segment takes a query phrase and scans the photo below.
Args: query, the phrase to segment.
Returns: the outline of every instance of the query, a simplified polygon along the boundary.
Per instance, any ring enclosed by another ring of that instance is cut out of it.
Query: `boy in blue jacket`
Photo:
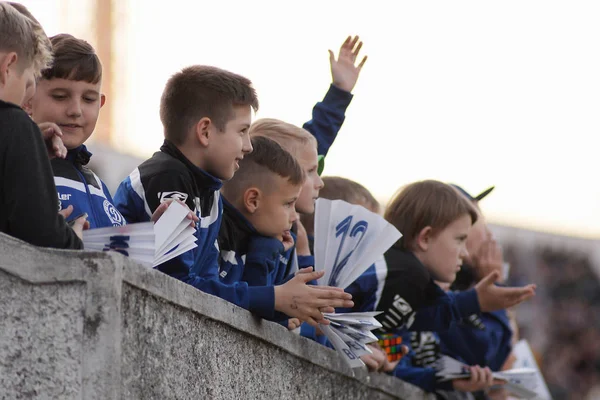
[[[218,240],[220,252],[220,277],[222,282],[230,284],[241,281],[247,282],[249,286],[267,286],[283,283],[289,277],[284,276],[294,241],[290,230],[297,217],[295,206],[305,179],[304,171],[293,156],[274,141],[264,137],[257,137],[252,139],[253,152],[247,155],[240,163],[240,168],[231,180],[225,182],[221,191],[223,198],[223,219]],[[276,319],[283,320],[290,330],[296,328],[299,322],[293,319],[288,322],[284,315],[277,315]]]
[[[43,70],[35,94],[30,101],[25,104],[25,108],[39,125],[42,131],[60,131],[63,142],[68,151],[65,159],[55,157],[51,162],[58,194],[59,207],[63,209],[73,205],[73,217],[86,212],[91,228],[125,225],[125,219],[114,206],[112,198],[106,186],[94,172],[86,166],[92,155],[84,144],[94,131],[98,118],[100,109],[105,103],[105,95],[101,93],[102,65],[91,44],[67,34],[60,34],[51,38],[54,56],[54,62],[51,67]]]
[[[161,271],[210,294],[216,295],[266,318],[273,318],[275,310],[316,325],[317,321],[324,321],[320,308],[326,310],[339,304],[352,303],[343,291],[332,289],[321,292],[304,284],[323,275],[316,272],[301,274],[280,286],[248,286],[247,282],[223,283],[219,277],[219,252],[217,240],[222,218],[223,205],[219,190],[223,181],[231,179],[245,155],[252,151],[249,133],[252,110],[258,110],[258,100],[249,80],[236,74],[213,67],[196,65],[185,68],[171,77],[167,83],[161,99],[160,114],[164,129],[165,141],[160,150],[131,173],[120,185],[115,196],[116,205],[128,222],[148,221],[153,211],[164,201],[178,199],[186,203],[200,219],[196,232],[198,247],[157,267]]]

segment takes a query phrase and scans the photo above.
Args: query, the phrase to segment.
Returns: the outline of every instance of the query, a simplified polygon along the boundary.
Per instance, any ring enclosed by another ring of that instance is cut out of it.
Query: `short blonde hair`
[[[384,214],[384,218],[398,229],[403,235],[398,244],[403,249],[412,250],[413,245],[421,230],[429,225],[435,235],[459,218],[465,215],[469,216],[473,225],[477,221],[478,215],[472,203],[451,186],[441,182],[432,180],[425,180],[412,183],[399,190],[390,201]]]
[[[264,118],[255,121],[251,126],[249,130],[249,136],[254,137],[263,136],[275,141],[294,156],[297,157],[304,146],[309,145],[317,147],[317,142],[313,135],[304,129],[277,119],[268,118]]]
[[[35,76],[38,78],[42,70],[50,66],[52,61],[52,51],[51,43],[40,25],[31,14],[25,7],[21,5],[16,7],[7,2],[0,2],[0,52],[15,52],[19,58],[19,64],[22,70],[33,67]]]

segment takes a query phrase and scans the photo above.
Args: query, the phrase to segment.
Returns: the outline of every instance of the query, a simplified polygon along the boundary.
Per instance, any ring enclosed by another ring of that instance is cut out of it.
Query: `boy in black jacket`
[[[41,28],[37,23],[21,14],[8,3],[0,1],[0,231],[38,246],[77,249],[82,248],[82,242],[75,232],[80,236],[85,222],[84,217],[76,220],[73,229],[69,228],[62,217],[58,213],[58,200],[46,148],[40,130],[19,106],[26,101],[26,94],[32,93],[31,86],[35,87],[35,78],[43,68],[50,64],[52,58],[48,39]]]

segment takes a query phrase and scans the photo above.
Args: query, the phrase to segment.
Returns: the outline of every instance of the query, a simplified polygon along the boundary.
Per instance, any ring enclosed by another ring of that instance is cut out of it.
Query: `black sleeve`
[[[428,303],[428,289],[431,278],[426,269],[420,265],[400,263],[386,257],[388,269],[380,301],[377,306],[377,311],[384,311],[377,318],[382,324],[385,330],[392,330],[400,328],[407,328],[411,326],[414,320],[416,312]]]
[[[59,209],[58,199],[51,166],[41,132],[23,111],[14,109],[5,111],[0,119],[0,172],[2,204],[5,216],[2,220],[3,230],[10,235],[38,246],[66,249],[83,249],[83,243],[58,213]]]

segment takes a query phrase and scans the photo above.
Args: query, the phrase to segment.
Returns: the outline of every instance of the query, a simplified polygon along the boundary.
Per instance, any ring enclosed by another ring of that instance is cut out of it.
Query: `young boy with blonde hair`
[[[220,297],[267,318],[273,318],[276,310],[316,325],[316,321],[324,321],[320,308],[325,309],[348,303],[351,296],[333,289],[316,294],[304,282],[323,276],[316,272],[303,274],[279,286],[261,286],[249,287],[246,282],[236,282],[228,286],[219,280],[217,237],[221,224],[223,206],[219,190],[223,181],[231,179],[244,157],[253,150],[248,133],[250,126],[252,111],[258,108],[256,93],[248,79],[236,74],[213,67],[197,65],[185,68],[171,77],[167,83],[161,99],[160,114],[164,129],[165,141],[159,152],[143,163],[122,182],[115,196],[115,204],[128,222],[146,221],[163,200],[178,199],[186,203],[200,218],[196,233],[198,247],[158,267],[163,272],[206,292]]]
[[[58,201],[46,148],[40,130],[20,107],[35,90],[35,79],[52,61],[50,42],[39,24],[21,13],[7,2],[0,2],[0,183],[0,206],[3,211],[0,215],[0,231],[39,246],[78,249],[83,247],[80,239],[86,218],[77,219],[72,229],[68,227],[62,216],[58,215]]]

